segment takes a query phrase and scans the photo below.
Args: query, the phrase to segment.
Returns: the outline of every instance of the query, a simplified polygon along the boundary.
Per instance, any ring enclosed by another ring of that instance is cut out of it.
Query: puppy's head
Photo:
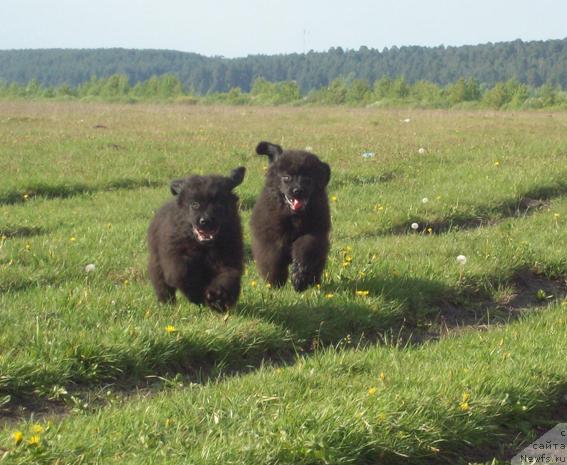
[[[284,150],[278,145],[267,142],[261,142],[256,149],[256,153],[269,156],[270,165],[267,175],[267,185],[274,190],[291,213],[296,214],[305,211],[314,195],[324,191],[330,179],[330,166],[323,162],[315,155],[309,152],[296,150]]]
[[[228,177],[214,175],[208,176],[193,176],[172,181],[170,186],[172,194],[176,197],[181,223],[189,227],[189,232],[198,243],[207,244],[214,242],[228,222],[232,221],[238,198],[231,190],[242,183],[245,172],[245,167],[240,167],[233,170]]]

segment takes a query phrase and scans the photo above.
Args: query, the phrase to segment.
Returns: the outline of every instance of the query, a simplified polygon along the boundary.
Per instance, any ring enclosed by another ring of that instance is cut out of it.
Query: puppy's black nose
[[[212,222],[211,219],[205,217],[201,217],[198,221],[199,226],[205,228],[211,226]]]
[[[298,187],[292,189],[292,194],[296,197],[301,197],[303,194],[303,189],[302,189]]]

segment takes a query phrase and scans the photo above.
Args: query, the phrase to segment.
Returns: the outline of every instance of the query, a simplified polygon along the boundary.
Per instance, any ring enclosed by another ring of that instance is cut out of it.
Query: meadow
[[[526,444],[567,417],[567,113],[326,108],[244,107],[1,101],[0,114],[0,463],[91,464],[358,464],[505,463]],[[248,168],[244,183],[238,187],[247,255],[241,300],[227,315],[180,300],[173,306],[158,305],[147,277],[146,229],[154,211],[170,197],[169,181],[189,173],[225,173],[242,164]],[[290,148],[309,148],[332,166],[329,194],[333,219],[332,246],[323,284],[304,293],[267,287],[257,276],[249,251],[249,217],[266,168],[266,159],[253,154],[259,140],[268,140]]]

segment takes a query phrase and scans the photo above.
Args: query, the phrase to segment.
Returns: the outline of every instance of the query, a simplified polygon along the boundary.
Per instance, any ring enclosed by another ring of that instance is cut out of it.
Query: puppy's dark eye
[[[291,180],[291,176],[285,175],[286,176],[282,176],[282,178],[281,178],[284,183],[289,183]]]
[[[200,208],[200,203],[198,202],[192,202],[190,205],[192,209],[197,210]]]

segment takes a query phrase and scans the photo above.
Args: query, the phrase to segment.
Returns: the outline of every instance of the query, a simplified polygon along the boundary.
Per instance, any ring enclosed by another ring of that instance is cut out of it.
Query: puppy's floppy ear
[[[257,145],[256,149],[256,153],[260,155],[268,155],[270,163],[274,162],[283,152],[282,146],[275,144],[269,142],[263,141]]]
[[[330,180],[331,174],[330,166],[326,163],[325,162],[321,162],[320,169],[322,186],[325,187],[327,186]]]
[[[185,179],[176,179],[178,180],[173,180],[170,185],[170,189],[172,194],[176,197],[181,191],[185,185]]]
[[[227,179],[228,179],[228,186],[230,190],[234,189],[236,187],[241,184],[244,178],[245,172],[246,171],[245,167],[242,167],[242,166],[235,169],[233,169]]]

